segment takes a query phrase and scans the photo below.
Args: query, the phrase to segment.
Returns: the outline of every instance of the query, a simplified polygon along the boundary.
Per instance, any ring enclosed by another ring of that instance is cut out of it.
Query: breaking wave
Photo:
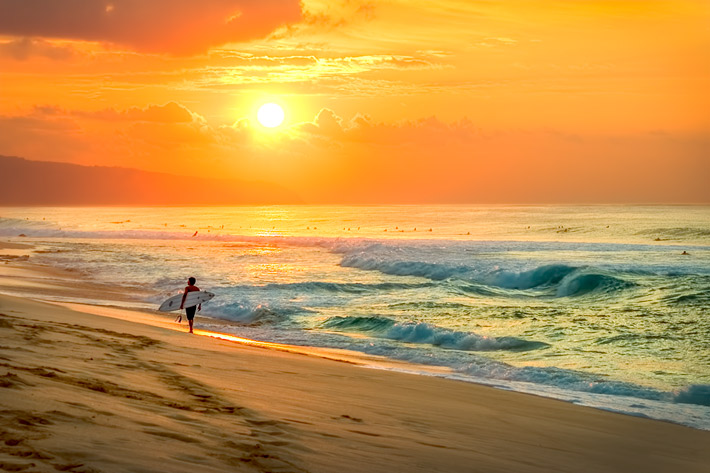
[[[288,290],[309,293],[317,292],[336,293],[349,293],[354,294],[365,293],[375,291],[385,291],[415,289],[422,289],[434,286],[432,283],[410,284],[404,283],[380,283],[376,284],[354,283],[344,283],[309,281],[309,282],[278,284],[273,283],[260,286],[265,290]]]
[[[421,277],[437,281],[447,279],[459,275],[463,275],[470,272],[471,268],[463,265],[459,266],[451,266],[435,263],[408,261],[384,261],[380,259],[367,257],[357,254],[344,256],[340,264],[344,267],[349,267],[380,272],[388,275]]]
[[[590,268],[558,264],[541,266],[530,270],[518,272],[497,270],[486,273],[484,268],[461,265],[453,266],[444,264],[409,261],[385,261],[356,254],[344,256],[341,266],[381,272],[390,275],[423,277],[435,281],[457,279],[467,282],[457,287],[462,291],[486,296],[503,295],[498,289],[524,290],[536,290],[555,289],[553,294],[557,297],[567,297],[580,296],[590,293],[613,292],[630,288],[636,285],[618,276],[597,272]]]
[[[323,323],[323,327],[331,330],[349,332],[365,332],[377,337],[409,343],[426,344],[443,348],[467,351],[493,351],[497,350],[518,351],[534,350],[550,346],[544,342],[529,341],[514,337],[492,337],[479,335],[475,333],[455,331],[426,323],[418,323],[412,322],[400,323],[388,318],[373,316],[371,317],[336,317],[328,319]]]
[[[234,302],[220,303],[217,301],[211,301],[209,307],[209,312],[210,316],[230,321],[245,326],[282,326],[288,324],[292,316],[309,312],[307,309],[296,307],[281,307],[277,308],[264,304],[259,304],[255,305],[245,302]]]
[[[635,286],[635,284],[613,276],[595,273],[576,272],[565,277],[560,283],[555,294],[559,297],[565,297],[580,296],[591,293],[597,294],[601,292],[608,293],[623,290]]]

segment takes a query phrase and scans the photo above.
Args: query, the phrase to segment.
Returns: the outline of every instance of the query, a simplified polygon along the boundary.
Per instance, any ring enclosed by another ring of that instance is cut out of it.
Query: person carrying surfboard
[[[195,287],[196,280],[193,276],[188,279],[188,284],[185,289],[183,293],[180,309],[183,309],[184,304],[188,293],[190,292],[201,291],[196,285]],[[189,325],[189,333],[193,333],[193,322],[196,310],[201,310],[201,303],[200,305],[185,308],[186,315]]]

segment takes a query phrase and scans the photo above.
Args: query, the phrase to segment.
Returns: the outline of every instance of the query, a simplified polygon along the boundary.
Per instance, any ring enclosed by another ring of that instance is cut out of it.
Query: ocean
[[[35,244],[30,262],[69,270],[80,278],[114,286],[137,296],[135,302],[119,304],[154,310],[161,301],[183,289],[188,276],[196,277],[198,286],[217,295],[203,309],[195,327],[254,339],[295,345],[336,348],[401,362],[391,368],[551,397],[587,406],[684,424],[710,431],[710,206],[493,206],[297,206],[174,208],[0,208],[0,238]],[[82,302],[118,304],[111,300],[66,299]]]

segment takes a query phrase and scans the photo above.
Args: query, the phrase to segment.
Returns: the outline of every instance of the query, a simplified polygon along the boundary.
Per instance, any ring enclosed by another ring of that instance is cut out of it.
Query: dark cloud
[[[144,108],[132,107],[125,110],[119,110],[112,108],[95,111],[66,110],[56,106],[48,105],[35,105],[29,117],[36,118],[49,118],[58,117],[67,118],[71,117],[86,118],[105,121],[155,122],[162,123],[182,123],[203,122],[204,118],[192,112],[183,105],[173,102],[169,102],[163,105],[149,105]]]
[[[68,59],[76,54],[72,48],[60,45],[55,45],[47,41],[40,39],[34,39],[26,37],[0,43],[0,56],[8,56],[18,60],[25,60],[30,57],[41,56],[56,60],[61,60]]]
[[[107,109],[96,112],[83,113],[83,116],[104,120],[115,121],[157,122],[160,123],[190,123],[195,121],[196,116],[185,107],[174,102],[170,102],[164,105],[151,105],[145,108],[133,107],[125,111],[118,111],[114,109]]]
[[[201,52],[212,46],[233,42],[246,41],[265,36],[280,26],[301,19],[301,9],[299,0],[20,0],[0,0],[0,34],[23,37],[60,38],[106,42],[127,46],[140,51],[185,54]]]
[[[367,20],[371,20],[375,17],[376,9],[374,2],[367,0],[346,0],[342,1],[333,0],[317,6],[317,11],[304,11],[304,25],[308,26],[329,27],[333,28],[342,26],[351,22],[362,19]]]

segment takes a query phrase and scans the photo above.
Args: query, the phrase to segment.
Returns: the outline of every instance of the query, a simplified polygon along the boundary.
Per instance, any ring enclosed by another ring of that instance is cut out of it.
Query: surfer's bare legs
[[[197,307],[193,306],[194,307],[189,307],[185,309],[186,315],[189,325],[189,333],[193,333],[193,328],[194,318]]]

